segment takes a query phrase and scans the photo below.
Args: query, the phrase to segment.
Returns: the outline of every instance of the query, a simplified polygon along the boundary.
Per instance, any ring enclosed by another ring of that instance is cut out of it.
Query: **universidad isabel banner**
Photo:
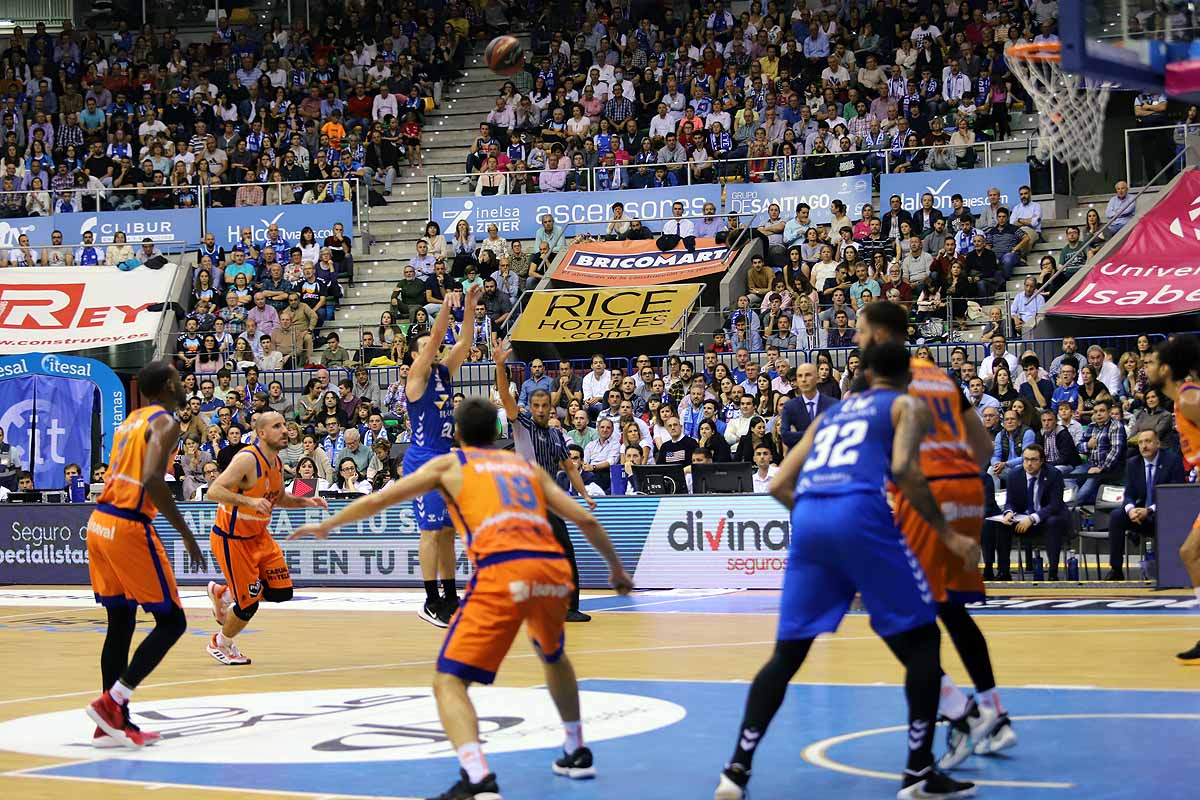
[[[787,561],[791,527],[786,510],[768,495],[722,495],[703,497],[683,496],[598,497],[597,517],[605,525],[622,560],[639,588],[780,588]],[[277,509],[269,531],[280,544],[293,579],[300,586],[420,586],[419,532],[409,503],[400,504],[376,516],[334,532],[329,539],[284,541],[296,527],[337,511],[346,503],[334,500],[330,509]],[[87,585],[86,523],[94,505],[0,504],[0,584]],[[179,506],[205,555],[206,565],[190,560],[177,533],[160,515],[154,524],[180,585],[200,585],[219,578],[219,567],[209,551],[208,533],[215,519],[215,503],[184,503]],[[577,529],[571,528],[583,588],[608,587],[608,568]],[[459,544],[458,577],[466,580],[472,569]]]

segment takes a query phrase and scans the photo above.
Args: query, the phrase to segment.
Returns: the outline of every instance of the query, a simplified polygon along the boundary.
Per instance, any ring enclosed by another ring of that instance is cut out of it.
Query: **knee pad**
[[[249,622],[257,612],[260,605],[256,602],[247,609],[243,609],[240,605],[234,605],[231,610],[235,616],[245,622]]]
[[[291,600],[294,592],[292,587],[280,588],[273,588],[268,586],[263,589],[263,599],[268,602],[277,603],[281,603]]]

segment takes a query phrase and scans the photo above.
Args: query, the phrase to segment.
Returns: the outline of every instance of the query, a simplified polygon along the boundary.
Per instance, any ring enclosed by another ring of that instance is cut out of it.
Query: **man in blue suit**
[[[1153,430],[1146,430],[1139,435],[1137,443],[1140,454],[1126,461],[1124,505],[1111,511],[1109,523],[1110,570],[1105,579],[1111,581],[1124,581],[1123,564],[1127,535],[1154,536],[1156,531],[1156,487],[1166,483],[1185,483],[1186,477],[1180,456],[1172,451],[1162,450],[1157,433]]]
[[[1006,524],[998,533],[998,547],[1002,555],[1001,563],[1007,564],[1012,532],[1027,537],[1025,543],[1026,563],[1032,563],[1032,536],[1044,536],[1049,560],[1047,575],[1049,581],[1058,580],[1058,568],[1062,542],[1070,527],[1069,514],[1063,499],[1064,484],[1062,475],[1055,469],[1046,467],[1043,447],[1035,443],[1025,446],[1022,451],[1022,469],[1012,471],[1008,478],[1005,510]],[[1017,514],[1024,517],[1019,521],[1012,521]]]
[[[794,384],[797,392],[795,397],[784,405],[779,423],[782,441],[789,448],[796,446],[803,437],[810,424],[820,414],[837,403],[834,399],[817,391],[817,369],[813,363],[802,363],[795,369]]]

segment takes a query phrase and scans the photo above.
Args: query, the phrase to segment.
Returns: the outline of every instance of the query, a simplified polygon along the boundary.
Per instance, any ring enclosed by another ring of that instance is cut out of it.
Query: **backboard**
[[[1200,50],[1193,54],[1194,23],[1190,14],[1190,4],[1176,0],[1060,0],[1059,31],[1062,47],[1062,66],[1065,71],[1111,82],[1115,88],[1144,91],[1162,91],[1166,64],[1198,57]]]

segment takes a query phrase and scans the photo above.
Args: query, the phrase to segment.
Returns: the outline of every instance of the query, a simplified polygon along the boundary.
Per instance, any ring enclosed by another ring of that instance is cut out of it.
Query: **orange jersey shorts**
[[[210,535],[210,544],[213,555],[219,565],[238,607],[244,610],[249,608],[264,598],[264,589],[290,589],[293,585],[283,553],[277,543],[268,533],[246,538],[238,538],[222,535],[213,531]]]
[[[562,656],[564,644],[564,623],[574,585],[569,563],[563,555],[556,553],[544,558],[514,553],[498,553],[481,560],[449,628],[437,661],[437,671],[457,676],[466,681],[484,684],[491,684],[523,621],[534,647],[546,662],[553,663]]]
[[[160,541],[149,522],[134,518],[136,512],[126,512],[121,516],[97,510],[91,514],[87,526],[87,543],[90,579],[97,602],[107,607],[126,605],[134,607],[139,606],[151,613],[165,613],[175,606],[182,608],[171,564]],[[122,509],[112,509],[118,514]]]
[[[915,510],[901,492],[894,492],[896,521],[906,538],[910,548],[920,561],[937,602],[974,602],[985,598],[985,589],[982,576],[976,564],[969,568],[943,545],[937,533]],[[981,476],[929,479],[930,488],[951,529],[980,541],[984,511],[984,489]]]

